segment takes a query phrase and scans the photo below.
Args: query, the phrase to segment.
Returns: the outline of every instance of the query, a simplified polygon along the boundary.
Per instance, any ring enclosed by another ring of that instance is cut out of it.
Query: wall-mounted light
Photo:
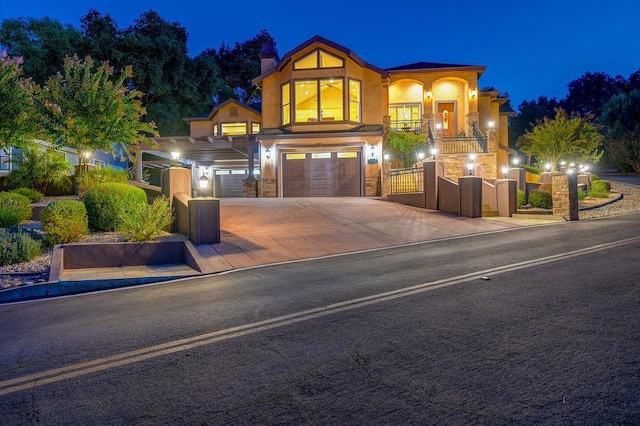
[[[427,100],[430,100],[432,98],[432,94],[431,90],[427,90],[426,92],[426,96]]]
[[[477,94],[477,90],[476,89],[472,89],[470,93],[470,95],[471,99],[472,99],[476,98]]]
[[[198,179],[199,189],[204,190],[206,190],[208,187],[209,183],[209,179],[205,176],[205,173],[204,170],[202,176]]]
[[[507,176],[509,169],[507,166],[503,166],[502,168],[502,172],[505,179],[507,178]]]
[[[488,123],[488,127],[492,129],[493,127],[494,129],[495,125],[494,121],[489,121]]]
[[[418,151],[417,156],[420,161],[424,159],[425,155],[424,152],[419,152]]]
[[[512,161],[515,166],[518,166],[519,162],[520,161],[518,157],[514,157]]]
[[[373,145],[371,145],[370,148],[370,155],[366,162],[369,164],[377,164],[378,162],[378,157],[377,159],[375,148],[377,148]]]
[[[271,159],[271,151],[268,147],[265,151],[265,157],[268,161],[269,160]]]
[[[442,124],[440,123],[436,123],[436,130],[441,130],[442,128]]]
[[[548,173],[550,171],[551,167],[551,163],[547,162],[546,164],[545,162],[545,169]]]
[[[389,161],[390,157],[390,156],[388,153],[384,153],[383,156],[384,161],[387,162]]]

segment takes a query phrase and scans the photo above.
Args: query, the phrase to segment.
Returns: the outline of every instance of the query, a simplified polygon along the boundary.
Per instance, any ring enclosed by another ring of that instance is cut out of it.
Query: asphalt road
[[[247,270],[209,277],[72,297],[0,306],[0,425],[27,424],[434,424],[577,424],[640,424],[640,268],[640,214],[527,228]]]

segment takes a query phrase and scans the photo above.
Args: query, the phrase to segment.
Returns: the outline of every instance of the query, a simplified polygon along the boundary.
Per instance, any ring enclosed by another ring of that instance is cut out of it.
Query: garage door
[[[355,151],[347,152],[284,153],[282,162],[283,174],[283,197],[361,197],[361,166],[360,153]]]
[[[216,172],[216,197],[221,198],[240,197],[244,197],[243,188],[243,181],[247,179],[248,175],[245,171],[237,170],[220,170]]]

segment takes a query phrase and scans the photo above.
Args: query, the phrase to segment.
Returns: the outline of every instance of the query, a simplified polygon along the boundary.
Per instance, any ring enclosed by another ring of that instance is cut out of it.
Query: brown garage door
[[[216,197],[221,198],[242,197],[244,196],[243,181],[248,178],[248,174],[244,173],[239,174],[228,170],[223,175],[221,171],[216,173]]]
[[[342,152],[290,153],[284,153],[282,162],[283,172],[283,197],[361,197],[361,166],[360,153],[355,151]]]

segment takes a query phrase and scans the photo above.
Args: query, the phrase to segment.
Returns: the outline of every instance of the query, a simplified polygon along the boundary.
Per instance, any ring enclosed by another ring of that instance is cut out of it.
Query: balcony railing
[[[476,137],[449,137],[445,138],[442,138],[439,142],[441,149],[440,153],[445,154],[454,154],[473,153],[486,152],[486,149],[478,141]]]
[[[424,191],[424,170],[421,166],[417,168],[404,168],[391,170],[388,175],[390,180],[390,195],[413,193],[419,193]]]
[[[401,132],[409,132],[422,133],[422,120],[397,120],[395,121],[390,121],[390,131]]]

